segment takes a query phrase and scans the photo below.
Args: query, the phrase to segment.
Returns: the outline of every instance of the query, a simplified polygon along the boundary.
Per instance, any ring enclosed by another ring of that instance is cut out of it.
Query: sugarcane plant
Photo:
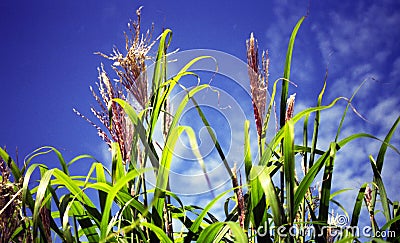
[[[251,121],[244,120],[243,154],[245,182],[240,181],[241,168],[230,168],[226,154],[208,120],[207,116],[195,99],[195,93],[212,88],[209,83],[186,87],[182,77],[189,76],[200,79],[200,75],[190,70],[193,65],[204,59],[218,60],[210,56],[200,56],[191,60],[172,77],[167,76],[169,48],[172,38],[172,30],[166,29],[153,41],[153,28],[142,33],[140,23],[141,13],[137,9],[137,20],[128,24],[129,32],[125,34],[126,45],[124,53],[115,48],[111,54],[96,53],[112,62],[111,67],[117,77],[115,82],[102,63],[99,69],[97,89],[89,87],[98,105],[91,109],[97,122],[93,121],[78,111],[73,111],[95,127],[99,136],[106,142],[111,152],[111,169],[91,156],[84,154],[67,161],[56,148],[46,146],[36,150],[26,158],[21,169],[4,149],[0,148],[0,168],[1,174],[0,207],[1,223],[0,239],[4,242],[49,242],[53,241],[72,242],[313,242],[346,242],[359,241],[360,236],[345,227],[336,227],[330,211],[332,202],[342,207],[333,197],[344,191],[332,192],[333,170],[337,153],[351,141],[364,138],[377,140],[382,142],[377,158],[369,157],[373,174],[372,183],[365,183],[360,187],[352,213],[350,227],[358,226],[361,208],[367,207],[374,232],[389,230],[397,232],[393,237],[368,239],[380,242],[399,242],[400,232],[400,220],[399,202],[389,200],[382,178],[382,170],[387,149],[400,153],[390,142],[400,121],[396,120],[386,137],[382,140],[365,133],[358,133],[339,139],[347,112],[354,109],[352,101],[356,93],[350,98],[340,97],[323,106],[323,97],[326,87],[327,75],[324,81],[315,106],[294,114],[295,94],[289,95],[291,67],[295,38],[305,18],[300,18],[293,30],[289,40],[283,76],[270,85],[268,81],[270,60],[267,52],[263,52],[260,63],[257,41],[252,33],[247,43],[247,60],[254,121],[257,137],[251,138]],[[232,188],[216,196],[203,208],[196,205],[184,205],[180,198],[169,189],[169,173],[176,144],[182,133],[187,135],[191,149],[212,191],[206,168],[207,162],[199,151],[196,135],[192,127],[179,125],[184,109],[190,102],[194,104],[198,117],[205,126],[232,182]],[[322,149],[318,145],[321,112],[337,105],[341,101],[347,102],[335,136],[327,149]],[[60,166],[53,168],[31,161],[50,153],[55,154]],[[83,160],[91,160],[91,167],[86,175],[72,175],[70,170]],[[209,211],[225,198],[225,219],[219,220]],[[186,94],[173,110],[170,105],[170,97],[176,89],[183,90]],[[271,137],[267,137],[267,130],[272,116],[280,117],[277,132]],[[146,173],[153,173],[156,180],[153,188],[146,183]],[[297,233],[312,226],[316,233],[310,236]],[[162,126],[163,142],[155,136],[157,127],[161,122]],[[375,216],[381,212],[386,219],[385,225],[379,225]],[[279,110],[276,106],[277,85],[281,85]],[[35,171],[40,174],[38,183],[31,183]],[[296,144],[295,135],[302,134],[302,144]],[[183,227],[179,230],[172,227],[174,222],[180,222]],[[315,190],[315,181],[323,181],[319,190]],[[158,44],[156,54],[153,58],[149,53]],[[258,142],[256,151],[251,145],[253,138]],[[376,212],[376,203],[381,203],[382,211]],[[302,174],[296,171],[296,164],[301,164]],[[19,222],[18,228],[9,221]],[[149,76],[149,61],[153,67]],[[272,92],[268,103],[268,88]],[[294,133],[301,126],[302,132]],[[322,179],[317,177],[321,171]]]

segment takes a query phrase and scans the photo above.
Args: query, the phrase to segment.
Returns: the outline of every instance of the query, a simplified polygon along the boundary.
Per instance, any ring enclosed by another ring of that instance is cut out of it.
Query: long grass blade
[[[253,166],[250,171],[248,185],[249,183],[249,203],[247,207],[247,213],[246,218],[250,218],[251,221],[254,227],[258,227],[265,224],[267,217],[267,212],[269,204],[266,201],[266,197],[262,186],[258,176],[261,172],[257,170],[261,168],[258,166]]]
[[[100,229],[100,234],[101,240],[105,240],[110,230],[108,226],[111,208],[113,203],[114,199],[120,190],[125,187],[127,183],[135,178],[140,175],[140,172],[135,170],[131,170],[133,171],[130,171],[122,178],[115,183],[109,193],[108,193],[105,206],[104,211],[101,218]]]
[[[64,186],[75,196],[76,196],[78,200],[90,208],[92,209],[96,208],[94,204],[90,199],[83,191],[79,186],[80,185],[76,183],[82,181],[77,181],[73,180],[66,174],[62,171],[58,169],[54,169],[53,172],[53,176],[57,178],[62,184]],[[94,215],[100,216],[100,213],[97,211]]]
[[[191,242],[195,234],[199,231],[200,227],[201,224],[204,218],[209,211],[214,205],[215,203],[228,193],[234,190],[236,188],[232,188],[224,192],[217,196],[212,200],[207,205],[199,215],[193,223],[189,230],[188,234],[185,238],[184,242],[186,243]]]
[[[270,160],[275,151],[275,149],[281,142],[284,136],[284,129],[282,129],[278,131],[278,132],[270,142],[267,146],[267,147],[260,160],[259,165],[266,165]],[[339,100],[343,99],[344,98],[340,97],[334,100],[329,104],[325,106],[314,107],[308,108],[298,113],[290,120],[293,124],[297,123],[300,119],[314,112],[328,109],[334,106]]]
[[[337,141],[339,137],[341,130],[343,126],[344,122],[348,109],[352,106],[351,103],[354,98],[358,92],[365,83],[367,80],[366,78],[357,88],[353,93],[349,100],[348,101],[348,102],[341,118],[336,134],[335,141]],[[353,109],[361,118],[362,116],[355,111],[355,109]]]
[[[280,127],[283,127],[285,123],[286,106],[286,102],[288,97],[288,88],[289,84],[288,80],[290,80],[290,73],[292,57],[295,39],[299,29],[301,25],[305,18],[304,15],[297,23],[294,28],[291,35],[288,46],[286,57],[284,72],[283,77],[281,96],[280,111]]]
[[[241,228],[238,223],[227,221],[229,222],[218,222],[208,226],[201,233],[197,241],[206,243],[211,242],[220,242],[223,238],[227,232],[229,230],[230,230],[232,234],[230,237],[233,235],[234,239],[234,242],[242,243],[243,242],[248,242],[247,236],[246,235]]]
[[[329,153],[329,157],[326,159],[325,166],[325,170],[324,170],[322,186],[320,202],[319,216],[319,220],[323,222],[327,222],[328,218],[329,210],[329,204],[331,196],[331,186],[333,174],[334,161],[336,156],[337,144],[333,142],[330,145]]]
[[[151,230],[156,234],[160,241],[160,242],[167,243],[172,243],[172,241],[165,233],[162,229],[153,224],[147,222],[143,222],[141,223],[144,227],[148,227]]]
[[[316,148],[318,137],[320,121],[320,110],[319,110],[315,112],[315,116],[314,123],[312,139],[311,146],[310,159],[308,164],[308,168],[311,168],[312,164],[313,165],[315,158],[316,152],[315,152],[317,148]],[[323,87],[318,97],[317,106],[318,107],[320,107],[322,103],[322,101],[323,95],[325,91],[326,85],[327,74],[326,74]]]
[[[159,168],[157,153],[155,152],[155,148],[153,147],[151,143],[148,143],[147,134],[146,136],[146,131],[141,122],[141,118],[129,104],[129,103],[121,99],[113,99],[113,101],[119,104],[124,110],[130,119],[133,124],[135,128],[135,132],[137,132],[138,133],[142,143],[145,148],[145,152],[146,154],[149,158],[152,164],[153,168]]]
[[[191,148],[193,153],[196,157],[202,169],[208,184],[210,190],[212,190],[211,183],[207,176],[207,172],[205,166],[202,156],[198,148],[197,140],[196,139],[195,134],[192,128],[187,126],[178,126],[171,129],[171,133],[167,140],[162,154],[160,168],[159,172],[157,176],[156,187],[156,199],[160,194],[161,192],[167,189],[168,180],[169,176],[169,172],[173,155],[174,148],[177,140],[184,131],[188,136]],[[163,210],[164,205],[162,199],[156,203],[156,209],[160,216]]]
[[[184,96],[176,110],[176,111],[172,120],[170,128],[176,127],[184,109],[189,101],[190,100],[194,97],[195,94],[202,90],[211,87],[207,84],[203,84],[198,86],[197,86],[188,91],[187,90],[187,95]],[[170,129],[169,134],[171,131]]]
[[[259,180],[262,187],[263,188],[266,199],[266,203],[267,207],[271,207],[273,219],[275,227],[278,227],[283,225],[287,223],[287,219],[285,218],[285,214],[283,210],[283,202],[280,201],[278,193],[269,174],[265,173],[266,172],[261,172],[258,176],[258,180]],[[292,209],[287,209],[290,210]]]
[[[91,159],[96,160],[93,156],[86,154],[81,154],[83,155],[79,155],[72,159],[67,163],[67,167],[71,166],[73,164],[78,161],[82,159]]]
[[[388,146],[390,143],[392,137],[398,126],[400,122],[400,115],[396,120],[392,126],[390,130],[386,136],[381,146],[377,157],[376,164],[377,169],[380,174],[382,171],[384,159]]]
[[[352,216],[350,226],[357,226],[358,224],[360,214],[362,206],[362,204],[364,200],[364,196],[366,188],[368,185],[368,183],[364,183],[360,188],[358,193],[357,196],[355,204],[354,204]]]
[[[122,191],[118,191],[116,195],[116,198],[120,204],[126,204],[129,200],[129,204],[139,212],[143,215],[148,215],[149,213],[142,203],[135,199],[133,201],[131,195],[127,193]],[[107,194],[106,195],[110,194],[113,189],[114,191],[114,187],[106,183],[101,182],[97,182],[92,184],[88,184],[86,188],[92,188],[103,192]]]
[[[390,221],[391,219],[391,215],[390,211],[389,202],[384,184],[382,179],[381,174],[378,170],[376,163],[372,156],[370,154],[369,159],[370,157],[370,162],[374,176],[374,181],[376,184],[377,185],[381,200],[383,211],[383,213],[386,219],[386,221]]]
[[[192,100],[203,123],[205,125],[210,136],[213,141],[215,147],[225,167],[231,178],[233,178],[233,174],[229,165],[227,161],[224,153],[216,136],[207,119],[205,115],[201,109],[197,102],[193,97]]]
[[[285,178],[286,200],[286,207],[288,210],[288,221],[290,225],[294,220],[295,212],[291,209],[294,209],[294,202],[295,180],[295,169],[294,146],[294,126],[289,120],[284,128],[284,145],[283,149],[284,155],[284,170]]]
[[[8,164],[11,165],[11,171],[15,179],[15,181],[19,181],[22,176],[22,174],[19,168],[14,161],[8,154],[5,150],[0,147],[0,155],[3,160]]]
[[[320,171],[331,153],[330,149],[328,149],[314,164],[309,170],[307,174],[302,180],[296,190],[295,195],[295,201],[294,210],[297,211],[298,207],[305,195],[314,180],[316,176]],[[338,142],[336,146],[336,151],[339,151],[343,146],[352,141],[356,139],[363,138],[370,138],[377,139],[377,138],[369,134],[363,133],[357,133],[359,134],[355,134],[351,135],[344,139]]]
[[[36,195],[34,208],[32,218],[33,224],[32,228],[33,234],[33,238],[36,239],[37,237],[37,230],[41,221],[42,223],[41,218],[39,214],[40,210],[44,206],[42,203],[44,199],[47,189],[48,184],[49,186],[49,182],[54,171],[54,169],[50,170],[47,170],[43,175],[40,181]],[[46,236],[41,236],[44,237]]]
[[[152,82],[151,98],[150,105],[152,109],[150,116],[150,123],[148,133],[148,142],[151,143],[153,133],[156,126],[157,121],[164,102],[162,99],[162,89],[161,85],[168,80],[166,76],[167,72],[167,59],[166,57],[167,53],[167,49],[171,41],[172,37],[172,31],[166,28],[160,37],[160,41],[155,64],[153,77]]]
[[[388,146],[390,146],[390,142],[392,137],[398,126],[400,122],[400,115],[396,120],[392,126],[390,130],[383,141],[379,151],[378,154],[376,161],[376,166],[377,172],[381,173],[382,171],[384,161],[384,157],[386,153]],[[371,205],[371,209],[374,210],[376,201],[377,194],[375,189],[374,191],[373,189],[372,194]]]
[[[125,168],[123,165],[123,161],[122,156],[119,145],[117,142],[113,142],[111,145],[112,157],[112,183],[115,184],[120,178],[124,177],[125,173]],[[127,190],[126,186],[125,189]]]
[[[87,214],[87,212],[83,206],[82,205],[82,204],[75,200],[74,202],[73,200],[70,210],[71,214],[76,218],[83,233],[87,238],[89,242],[99,242],[100,240],[98,233],[98,224],[93,224],[92,220],[95,221],[97,220]],[[80,235],[77,231],[76,233]]]
[[[94,163],[94,165],[96,169],[96,178],[97,182],[100,182],[105,183],[106,181],[106,179],[103,166],[101,163]],[[108,195],[104,192],[99,190],[98,193],[100,208],[101,212],[104,212],[105,204],[107,196]]]
[[[250,137],[249,132],[250,128],[250,124],[249,120],[246,120],[244,124],[244,157],[245,169],[246,181],[249,182],[249,179],[250,171],[252,167],[252,159],[250,143]]]

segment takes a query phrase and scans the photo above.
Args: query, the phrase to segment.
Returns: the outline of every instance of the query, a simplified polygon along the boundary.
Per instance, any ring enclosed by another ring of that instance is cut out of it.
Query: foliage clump
[[[339,97],[324,106],[323,100],[326,84],[325,80],[315,106],[294,114],[295,95],[289,95],[290,72],[293,48],[297,33],[305,17],[298,21],[289,40],[283,76],[272,84],[268,83],[269,67],[268,52],[263,53],[260,68],[257,41],[252,33],[247,43],[247,56],[249,79],[258,143],[257,151],[251,150],[250,121],[244,121],[243,155],[245,180],[242,185],[238,168],[229,168],[226,155],[212,129],[207,130],[232,182],[232,188],[212,198],[206,207],[202,208],[196,205],[184,205],[180,198],[170,190],[170,170],[176,143],[182,134],[186,133],[192,149],[210,187],[211,183],[207,177],[206,164],[198,148],[197,139],[192,127],[179,125],[182,112],[189,102],[193,102],[199,119],[206,127],[210,127],[209,120],[194,98],[197,92],[212,88],[210,84],[202,84],[189,88],[182,85],[181,78],[190,75],[199,78],[190,68],[200,60],[212,58],[208,56],[197,57],[190,61],[173,77],[167,77],[167,52],[173,32],[167,28],[157,39],[159,44],[155,57],[151,57],[149,52],[156,42],[152,40],[152,30],[140,33],[140,8],[137,12],[138,21],[129,23],[130,36],[126,35],[125,55],[115,47],[111,55],[99,54],[111,61],[117,80],[112,80],[102,64],[99,69],[98,91],[90,89],[99,107],[90,109],[101,125],[93,122],[77,111],[74,111],[95,127],[99,135],[109,146],[112,154],[111,168],[107,168],[90,155],[80,155],[67,162],[58,150],[52,147],[42,147],[32,153],[26,160],[23,167],[19,168],[6,151],[0,148],[0,170],[2,174],[0,192],[0,235],[2,242],[32,241],[49,242],[54,238],[66,242],[232,242],[346,242],[359,241],[360,235],[348,229],[358,226],[362,206],[367,206],[374,234],[387,230],[395,232],[394,236],[370,238],[377,241],[399,242],[400,203],[389,200],[382,178],[382,169],[387,148],[400,153],[390,142],[400,120],[396,120],[383,141],[369,134],[355,133],[339,141],[339,135],[352,99]],[[347,212],[333,197],[343,191],[332,192],[333,170],[338,152],[350,142],[362,138],[382,141],[377,158],[369,157],[373,174],[372,183],[366,182],[359,189],[349,225],[343,225],[330,212],[334,203]],[[321,111],[330,109],[342,100],[348,102],[335,135],[327,149],[320,149],[318,144]],[[278,84],[281,84],[278,128],[273,137],[266,137],[270,117],[275,111]],[[56,154],[61,168],[49,168],[42,164],[30,163],[34,158],[51,152]],[[88,174],[75,176],[70,174],[70,168],[82,159],[93,160]],[[174,111],[169,107],[169,99],[175,87],[187,92]],[[209,212],[221,198],[226,198],[224,219],[220,220]],[[155,186],[149,189],[146,183],[146,165],[151,162],[151,171],[156,179]],[[159,122],[163,122],[163,143],[156,142],[155,131]],[[154,61],[151,87],[149,87],[147,60]],[[37,168],[40,173],[40,181],[32,186],[30,182],[32,174]],[[377,213],[382,213],[386,220],[385,225],[379,225],[374,218]],[[318,193],[314,185],[316,181],[322,181]],[[271,90],[271,101],[267,103],[267,89]],[[294,136],[302,136],[302,143],[297,144]],[[313,235],[304,234],[310,227],[315,231]],[[294,133],[299,124],[303,126],[302,132]],[[381,203],[382,212],[377,212],[375,205]],[[179,230],[172,227],[173,223],[178,223],[182,226]],[[296,172],[296,166],[300,164],[303,174]],[[10,174],[14,177],[14,182],[10,182]],[[260,155],[254,159],[251,153]],[[310,121],[311,114],[315,119]]]
[[[30,221],[24,215],[23,209],[22,198],[22,186],[20,182],[16,182],[11,180],[11,171],[8,164],[0,156],[0,226],[0,242],[32,242],[32,236],[30,231],[25,225],[25,221]]]

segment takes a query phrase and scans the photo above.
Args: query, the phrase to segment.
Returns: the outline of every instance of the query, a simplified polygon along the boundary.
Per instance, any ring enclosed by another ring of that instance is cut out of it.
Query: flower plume
[[[253,107],[258,136],[261,138],[262,134],[263,121],[265,113],[266,107],[267,90],[268,82],[268,77],[269,61],[268,52],[264,51],[262,54],[262,70],[259,66],[258,51],[258,43],[254,36],[251,32],[250,39],[246,41],[247,49],[248,75],[249,75],[252,100]]]
[[[113,49],[113,54],[107,55],[99,52],[95,53],[114,62],[112,68],[119,79],[111,80],[102,64],[98,69],[99,74],[97,84],[98,94],[91,86],[90,89],[98,105],[98,108],[91,107],[91,110],[94,115],[107,130],[107,132],[102,128],[74,109],[75,113],[83,118],[96,128],[99,136],[111,147],[111,142],[118,142],[121,151],[124,163],[130,161],[133,133],[134,128],[121,107],[112,102],[113,99],[119,98],[130,102],[135,109],[139,111],[145,109],[148,101],[148,82],[146,72],[146,60],[150,58],[147,54],[155,42],[151,41],[152,37],[152,29],[142,34],[140,28],[140,15],[141,7],[136,11],[137,17],[137,21],[131,21],[128,26],[131,37],[125,32],[125,42],[126,55],[122,54],[115,46]],[[112,119],[110,120],[109,108],[111,105]]]

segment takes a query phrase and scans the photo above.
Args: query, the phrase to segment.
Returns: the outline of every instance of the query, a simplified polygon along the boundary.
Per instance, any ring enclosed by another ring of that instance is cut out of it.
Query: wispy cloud
[[[385,1],[385,4],[359,1],[350,7],[346,4],[327,4],[331,7],[317,11],[311,11],[308,25],[303,23],[296,41],[294,61],[292,71],[293,81],[299,85],[299,90],[310,87],[319,93],[320,86],[310,83],[320,75],[315,67],[327,66],[329,72],[327,93],[324,99],[324,105],[339,96],[350,97],[363,81],[368,80],[357,94],[352,105],[369,121],[365,121],[350,111],[346,117],[344,126],[341,132],[341,138],[360,132],[369,132],[382,140],[400,113],[398,107],[400,103],[397,94],[399,87],[396,83],[400,73],[400,61],[399,54],[392,51],[399,47],[400,32],[395,30],[400,22],[400,13],[396,1]],[[350,143],[337,153],[333,178],[334,190],[350,187],[354,189],[338,197],[339,201],[351,212],[358,189],[363,183],[372,181],[372,171],[368,157],[369,153],[376,157],[381,142],[372,140],[361,139]],[[280,76],[281,72],[275,63],[283,63],[287,42],[291,25],[297,21],[296,16],[284,14],[298,12],[283,2],[274,5],[274,24],[268,27],[266,31],[267,41],[271,59],[272,75]],[[342,102],[333,108],[321,113],[321,122],[319,144],[320,149],[326,149],[334,138],[346,104]],[[391,200],[400,200],[399,195],[395,191],[399,184],[399,178],[392,176],[394,172],[400,170],[397,153],[390,151],[386,157],[385,165],[382,174]],[[297,96],[296,111],[315,105],[316,97],[309,95],[311,91]],[[399,131],[394,136],[393,145],[399,147]],[[301,59],[300,68],[296,68],[296,59]],[[317,47],[310,47],[305,43],[315,43]],[[300,134],[303,127],[299,126],[296,131]],[[279,57],[273,50],[282,52]],[[307,37],[307,42],[301,41]]]
[[[391,47],[395,46],[397,35],[392,31],[400,20],[400,13],[391,10],[390,4],[383,7],[377,4],[369,5],[361,2],[353,9],[341,8],[309,13],[311,23],[304,25],[304,32],[312,34],[303,37],[300,33],[294,60],[292,71],[294,81],[299,85],[298,90],[308,87],[313,88],[299,95],[295,108],[295,112],[316,104],[316,97],[308,94],[318,92],[322,86],[322,76],[325,70],[316,70],[326,64],[329,72],[327,93],[324,99],[324,105],[339,96],[349,97],[364,80],[369,79],[358,93],[353,105],[369,121],[365,121],[352,112],[348,112],[340,139],[358,132],[371,132],[382,140],[399,114],[398,108],[399,100],[396,96],[385,97],[383,88],[384,80],[394,81],[399,74],[400,58],[391,52]],[[359,139],[348,144],[337,153],[333,178],[333,190],[351,188],[354,189],[338,196],[338,200],[351,213],[359,187],[365,182],[372,182],[372,175],[368,155],[376,156],[381,144],[378,140]],[[294,23],[305,13],[293,6],[276,1],[274,7],[274,24],[268,25],[265,34],[271,60],[271,79],[279,78],[283,71],[279,63],[283,63],[289,35]],[[171,183],[174,190],[186,195],[196,192],[206,192],[208,188],[200,166],[183,160],[176,160],[173,165],[173,171],[182,174],[174,178]],[[327,111],[322,111],[319,144],[319,149],[327,149],[334,138],[347,102],[343,101]],[[231,187],[228,175],[215,151],[206,158],[206,163],[212,183],[217,188],[215,195]],[[400,181],[392,176],[393,171],[400,171],[400,166],[393,162],[398,160],[398,155],[391,150],[386,158],[383,175],[390,199],[399,200],[395,190]],[[237,146],[229,149],[230,161],[240,162],[243,157],[243,133],[231,134],[232,138],[220,134],[217,124],[214,129],[222,143]],[[204,206],[210,201],[208,196],[194,197],[182,195],[184,202]],[[232,131],[243,131],[243,118],[234,116],[229,119]],[[183,154],[188,141],[183,140],[176,153]],[[312,47],[306,46],[305,37],[318,45]],[[202,141],[208,145],[211,141],[205,136]],[[217,210],[216,214],[223,218],[223,212]],[[393,144],[399,146],[399,139],[394,139]],[[223,206],[221,201],[216,208],[220,210]],[[287,16],[286,12],[299,13]],[[317,79],[321,80],[320,84],[313,83]],[[295,129],[300,134],[302,127]]]

